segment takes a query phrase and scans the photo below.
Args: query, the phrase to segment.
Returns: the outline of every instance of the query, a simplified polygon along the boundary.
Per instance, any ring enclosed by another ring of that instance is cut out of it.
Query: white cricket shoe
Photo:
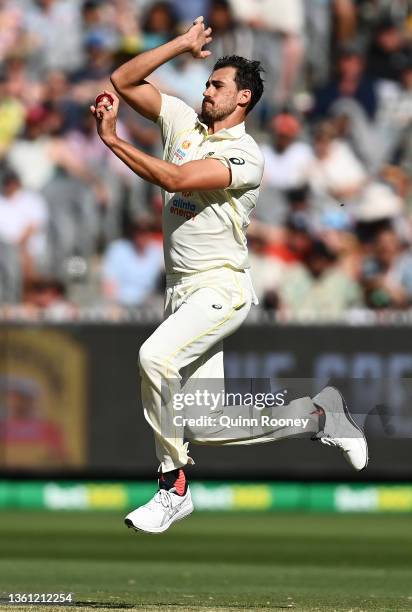
[[[192,513],[194,508],[189,487],[187,487],[186,495],[182,496],[176,495],[174,487],[169,490],[163,489],[159,489],[154,496],[149,502],[133,511],[128,514],[125,519],[125,524],[130,528],[152,533],[160,533],[165,531],[175,522],[184,518]]]
[[[366,468],[368,463],[368,449],[366,439],[364,433],[354,421],[341,394],[336,388],[330,386],[325,388],[312,399],[313,403],[323,409],[325,417],[324,429],[311,439],[317,440],[326,445],[338,447],[342,452],[345,458],[352,466],[355,470],[360,471]]]

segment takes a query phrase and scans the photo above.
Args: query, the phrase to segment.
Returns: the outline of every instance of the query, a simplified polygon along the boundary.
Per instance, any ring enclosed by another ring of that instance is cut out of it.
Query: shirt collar
[[[202,122],[198,116],[197,122],[202,132],[206,133],[209,140],[233,140],[241,138],[245,133],[245,124],[246,123],[242,122],[230,128],[224,128],[213,134],[208,135],[208,130],[207,125]]]

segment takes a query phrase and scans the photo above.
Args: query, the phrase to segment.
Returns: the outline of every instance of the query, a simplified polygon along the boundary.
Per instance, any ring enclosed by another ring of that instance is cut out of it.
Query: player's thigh
[[[208,351],[217,343],[234,332],[244,321],[250,309],[250,296],[246,297],[244,302],[237,308],[216,289],[205,287],[198,290],[189,296],[177,311],[169,316],[154,332],[142,346],[140,352],[140,361],[143,366],[147,363],[161,369],[164,376],[173,375],[177,371],[198,359]]]
[[[187,394],[191,394],[198,398],[198,392],[202,393],[200,397],[204,397],[204,392],[215,393],[216,398],[224,389],[224,370],[223,347],[223,341],[219,341],[197,359],[193,361],[180,371],[181,378],[181,393]],[[197,403],[192,416],[198,416],[198,410],[201,406]],[[209,410],[205,403],[205,408]]]
[[[181,370],[182,382],[183,386],[189,379],[193,380],[198,379],[224,379],[224,368],[223,345],[223,341],[220,340],[210,348],[197,359],[193,361]]]

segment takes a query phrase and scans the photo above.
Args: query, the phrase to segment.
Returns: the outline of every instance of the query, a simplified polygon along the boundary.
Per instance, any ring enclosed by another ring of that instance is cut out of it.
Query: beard
[[[237,103],[234,101],[228,101],[216,107],[213,103],[203,100],[202,107],[202,118],[208,126],[212,124],[217,121],[223,120],[232,113],[237,107]]]

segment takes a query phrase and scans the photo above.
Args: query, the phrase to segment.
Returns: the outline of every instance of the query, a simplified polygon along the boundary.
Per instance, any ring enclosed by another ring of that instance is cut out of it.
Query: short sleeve
[[[157,123],[161,129],[163,142],[163,144],[185,130],[189,130],[195,126],[197,119],[197,115],[195,111],[183,101],[175,97],[161,93],[161,108]]]
[[[122,248],[118,241],[113,241],[115,242],[111,243],[103,257],[102,266],[102,275],[104,280],[110,280],[118,276],[118,270],[122,268],[123,258]]]
[[[229,147],[225,150],[214,155],[213,157],[220,160],[231,172],[231,183],[227,189],[234,190],[238,190],[258,188],[262,180],[264,165],[264,158],[256,144],[253,148]]]
[[[28,206],[28,216],[30,216],[32,222],[41,226],[45,226],[48,220],[48,211],[46,202],[44,198],[39,194],[32,192],[30,195],[30,200],[27,202]]]

